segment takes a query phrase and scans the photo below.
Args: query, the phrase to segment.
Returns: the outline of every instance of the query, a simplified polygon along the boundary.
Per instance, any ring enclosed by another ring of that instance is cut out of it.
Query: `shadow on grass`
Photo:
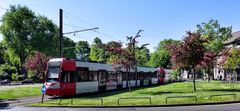
[[[140,94],[144,94],[157,95],[169,94],[176,93],[195,93],[193,92],[183,92],[169,91],[162,91],[158,92],[150,92],[152,93],[146,92],[140,92]]]
[[[80,94],[74,96],[62,97],[63,99],[74,98],[85,98],[92,99],[105,97],[110,96],[112,96],[124,93],[129,92],[129,89],[127,88],[123,89],[120,89],[107,91],[101,92],[88,93]],[[186,93],[186,92],[170,91],[162,91],[160,92],[149,92],[143,93],[145,92],[138,92],[141,94],[159,95],[173,93]],[[152,88],[171,84],[173,83],[169,83],[167,84],[155,85],[151,86],[139,87],[131,88],[132,93],[134,91],[145,89],[148,88]],[[187,92],[190,93],[192,92]]]

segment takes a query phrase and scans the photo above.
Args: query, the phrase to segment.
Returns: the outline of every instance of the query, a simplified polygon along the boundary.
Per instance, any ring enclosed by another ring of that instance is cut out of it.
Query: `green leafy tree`
[[[180,70],[178,69],[174,69],[176,70],[172,70],[171,73],[171,74],[174,80],[177,80],[178,75],[180,74]]]
[[[76,43],[74,41],[67,37],[64,37],[63,46],[64,44],[63,52],[63,56],[67,58],[76,58],[75,47]]]
[[[149,60],[150,59],[150,55],[149,52],[150,54],[149,48],[148,50],[145,46],[144,48],[140,49],[137,48],[136,55],[137,61],[137,65],[140,66],[146,66],[146,64]]]
[[[94,40],[92,46],[91,44],[90,53],[90,60],[100,62],[104,62],[106,63],[108,59],[108,57],[106,49],[105,50],[102,46],[104,45],[101,40],[101,38],[100,40],[97,36]]]
[[[151,54],[151,57],[148,63],[147,64],[148,66],[155,67],[161,67],[166,68],[171,67],[170,57],[171,59],[170,53],[168,49],[165,47],[171,44],[176,45],[180,43],[181,42],[177,40],[167,39],[166,39],[164,40],[159,43],[157,48],[156,51]]]
[[[56,45],[57,47],[57,30],[56,25],[55,25],[49,20],[45,17],[41,16],[36,16],[35,13],[28,8],[27,7],[18,5],[19,6],[10,6],[10,9],[3,15],[2,19],[2,23],[0,27],[0,31],[3,35],[3,39],[5,46],[6,44],[7,49],[6,53],[7,53],[9,60],[17,69],[17,74],[23,74],[25,78],[26,71],[23,66],[24,63],[29,54],[30,54],[35,50],[37,50],[52,56],[56,55],[57,50]]]
[[[2,44],[4,43],[0,42],[0,64],[4,64],[5,62],[5,55],[6,47]]]
[[[76,44],[75,48],[75,52],[77,56],[77,58],[84,61],[88,61],[89,59],[90,50],[89,45],[87,41],[80,41]]]
[[[58,26],[55,24],[50,20],[46,17],[42,16],[36,16],[35,21],[35,25],[36,23],[35,29],[31,36],[33,36],[31,41],[31,45],[33,49],[33,50],[38,51],[48,56],[54,57],[58,57],[59,53],[59,42],[56,41],[59,41],[58,30]]]
[[[198,31],[201,35],[201,39],[206,40],[208,41],[203,43],[203,44],[208,53],[208,57],[209,59],[207,63],[203,67],[206,71],[208,74],[208,82],[210,82],[210,74],[211,76],[213,72],[209,71],[212,69],[213,69],[215,62],[218,57],[220,53],[223,54],[225,54],[221,52],[222,51],[223,51],[224,45],[224,41],[226,41],[230,36],[231,38],[231,27],[221,27],[217,20],[214,20],[212,19],[207,22],[209,23],[205,23],[199,24],[197,26],[197,33]]]
[[[11,65],[6,64],[2,64],[0,67],[0,75],[1,75],[5,78],[11,79],[11,75],[14,73],[16,73],[16,68],[11,66]]]
[[[230,70],[231,74],[231,76],[235,76],[236,81],[237,79],[237,74],[236,70],[240,65],[240,49],[238,48],[233,47],[230,51],[229,55],[226,57],[226,60],[224,66],[225,68]]]

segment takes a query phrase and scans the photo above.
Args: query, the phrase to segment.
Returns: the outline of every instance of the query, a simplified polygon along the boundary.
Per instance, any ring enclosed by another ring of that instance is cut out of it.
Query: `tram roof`
[[[101,70],[112,71],[116,71],[113,67],[112,65],[103,63],[98,63],[88,62],[84,62],[80,61],[70,60],[71,61],[75,61],[76,63],[76,67],[88,67],[90,71],[91,70],[96,71]],[[140,72],[154,72],[158,70],[158,68],[142,67],[137,67],[137,71]],[[57,62],[61,61],[62,62],[63,60],[67,60],[69,59],[61,58],[52,58],[54,59],[50,59],[49,62]],[[122,67],[121,71],[125,71],[124,67],[123,69]],[[130,69],[130,72],[134,72],[133,68],[131,71]]]

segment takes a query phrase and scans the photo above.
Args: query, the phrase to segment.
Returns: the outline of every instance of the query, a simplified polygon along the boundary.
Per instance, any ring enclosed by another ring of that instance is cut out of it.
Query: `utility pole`
[[[80,32],[88,31],[100,29],[98,27],[86,29],[80,30],[78,30],[70,32],[63,33],[63,10],[61,9],[59,9],[59,31],[60,29],[59,33],[60,47],[59,46],[60,52],[59,57],[62,58],[63,56],[63,46],[64,48],[63,44],[64,46],[63,41],[64,41],[63,36],[65,34],[70,34],[75,33],[73,34]]]
[[[63,22],[62,15],[63,11],[61,8],[59,11],[60,14],[59,15],[60,22],[59,20],[59,26],[60,32],[59,30],[59,35],[60,39],[59,37],[60,43],[60,55],[59,56],[60,58],[63,57],[63,49],[62,51],[63,47]]]

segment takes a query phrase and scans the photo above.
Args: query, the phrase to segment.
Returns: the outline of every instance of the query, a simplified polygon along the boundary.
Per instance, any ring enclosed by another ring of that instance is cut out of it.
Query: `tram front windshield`
[[[49,67],[48,69],[47,82],[54,82],[58,81],[59,76],[59,72],[60,68],[58,67]]]
[[[48,65],[47,78],[46,77],[47,82],[57,82],[59,80],[60,66],[60,61],[57,61],[53,62],[49,62]]]

